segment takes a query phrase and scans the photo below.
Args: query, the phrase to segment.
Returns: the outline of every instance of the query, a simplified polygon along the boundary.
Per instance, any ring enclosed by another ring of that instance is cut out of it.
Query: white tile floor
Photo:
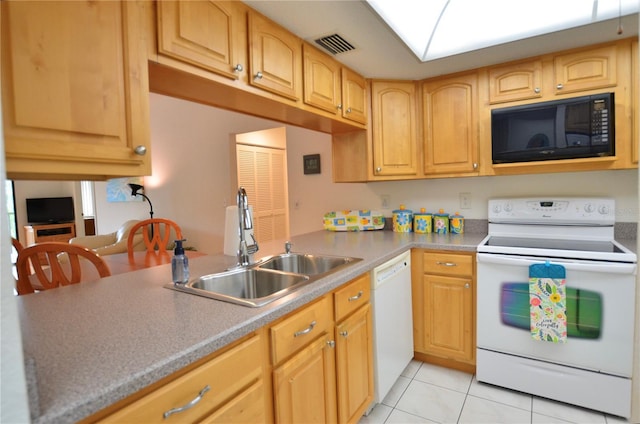
[[[604,424],[629,422],[622,419],[595,411],[573,406],[478,382],[473,375],[413,360],[406,368],[382,403],[377,405],[369,414],[360,420],[360,424],[425,423],[480,423],[503,424],[599,423]]]

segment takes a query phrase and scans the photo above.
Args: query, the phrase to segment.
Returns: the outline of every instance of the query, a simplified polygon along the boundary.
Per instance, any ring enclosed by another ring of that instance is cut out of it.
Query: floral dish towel
[[[566,301],[565,291],[566,271],[562,265],[547,263],[534,264],[529,267],[530,322],[531,333],[533,340],[561,343],[566,342],[567,334]]]

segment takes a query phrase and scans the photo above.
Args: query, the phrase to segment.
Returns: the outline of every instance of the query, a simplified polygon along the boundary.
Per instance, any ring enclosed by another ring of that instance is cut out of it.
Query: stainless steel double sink
[[[166,288],[250,307],[258,307],[263,306],[321,278],[362,260],[361,258],[295,253],[284,253],[263,259],[249,266],[233,268],[223,272],[206,275],[195,279],[183,285],[166,284]]]

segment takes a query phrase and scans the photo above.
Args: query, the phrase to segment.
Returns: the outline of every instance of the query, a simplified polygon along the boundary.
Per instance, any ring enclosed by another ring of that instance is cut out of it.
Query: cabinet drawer
[[[473,254],[437,253],[428,252],[430,253],[424,253],[424,272],[431,274],[438,274],[456,276],[473,276],[473,264],[474,258]]]
[[[273,364],[277,364],[291,354],[302,348],[325,332],[331,331],[333,325],[332,312],[333,306],[331,297],[327,296],[321,300],[311,305],[306,307],[287,318],[283,321],[271,327],[270,331],[271,337],[272,360]]]
[[[334,293],[335,311],[335,320],[339,321],[360,307],[368,303],[370,299],[370,286],[371,284],[369,274],[367,273],[349,282],[345,287],[338,290]]]
[[[217,408],[233,398],[253,382],[259,380],[262,375],[261,361],[256,359],[261,357],[262,351],[259,336],[255,336],[232,349],[211,360],[203,365],[180,377],[104,419],[101,423],[132,422],[157,423],[188,422],[195,422],[214,413]],[[166,420],[162,415],[173,408],[179,408],[194,400],[206,386],[210,387],[209,391],[203,394],[202,399],[193,407],[182,412],[170,415]]]

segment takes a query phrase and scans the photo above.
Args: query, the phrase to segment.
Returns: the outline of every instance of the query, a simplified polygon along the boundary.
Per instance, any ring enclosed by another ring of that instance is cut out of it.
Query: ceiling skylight
[[[421,61],[427,61],[523,39],[576,27],[631,14],[638,13],[639,5],[638,0],[537,0],[533,2],[516,0],[366,0]]]

